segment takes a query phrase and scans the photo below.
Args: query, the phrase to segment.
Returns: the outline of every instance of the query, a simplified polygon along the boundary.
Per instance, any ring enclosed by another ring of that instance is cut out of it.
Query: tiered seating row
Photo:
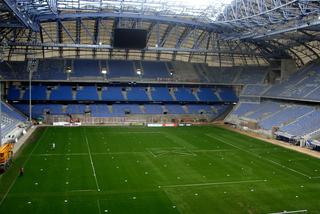
[[[203,102],[215,102],[224,101],[233,102],[237,101],[237,97],[232,89],[227,87],[209,88],[203,87],[199,88],[183,87],[141,87],[137,86],[133,87],[124,87],[116,86],[108,87],[86,86],[68,86],[64,85],[60,86],[52,86],[34,85],[32,88],[31,100],[41,100],[64,101],[71,100],[88,101],[86,100],[97,101],[101,100],[104,101],[185,101],[194,102],[198,101]],[[12,101],[17,100],[29,100],[29,90],[28,86],[15,86],[11,85],[8,90],[8,94],[7,98]]]
[[[255,121],[259,124],[260,128],[266,130],[270,130],[274,127],[278,127],[279,131],[287,134],[293,136],[301,137],[312,133],[320,129],[320,109],[313,107],[305,105],[301,105],[284,103],[267,101],[268,102],[256,103],[247,103],[243,102],[239,103],[237,107],[230,113],[226,121],[231,122],[236,122],[240,117],[242,120]]]
[[[103,81],[104,79],[119,80],[159,81],[160,82],[191,82],[229,84],[259,84],[263,83],[266,76],[267,71],[265,67],[236,67],[226,68],[210,67],[206,64],[179,62],[141,61],[109,60],[68,59],[48,59],[44,60],[39,60],[38,69],[33,73],[32,80],[42,80],[46,81],[59,80],[69,80],[74,81],[81,80],[95,80]],[[27,62],[6,62],[0,64],[0,75],[6,80],[28,80],[29,74],[27,71]]]
[[[115,104],[111,105],[103,104],[92,104],[88,105],[84,104],[70,104],[66,105],[58,104],[33,104],[32,107],[32,117],[37,118],[44,116],[46,114],[55,115],[82,114],[89,114],[93,117],[115,117],[124,116],[128,114],[135,115],[135,114],[142,115],[146,115],[153,114],[157,115],[162,114],[187,114],[200,115],[217,116],[226,111],[228,105],[175,105],[167,104],[169,105],[151,104],[140,105],[136,104]],[[28,115],[29,111],[28,104],[15,104],[15,107],[24,113]]]

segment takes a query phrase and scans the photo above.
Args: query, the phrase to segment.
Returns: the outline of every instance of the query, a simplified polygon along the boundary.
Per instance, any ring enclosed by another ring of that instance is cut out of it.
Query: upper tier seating
[[[143,61],[141,62],[143,69],[143,78],[151,79],[164,78],[170,78],[171,76],[164,62],[157,62],[147,61]]]
[[[56,60],[49,59],[45,60],[39,60],[38,69],[33,75],[33,79],[38,80],[67,80],[67,74],[65,71],[65,61],[63,60]]]
[[[243,84],[254,84],[263,83],[264,80],[266,76],[267,72],[266,70],[258,67],[256,68],[249,68],[245,70],[242,68],[239,75],[236,78],[234,82],[234,83]]]
[[[96,77],[96,78],[101,77],[102,77],[100,65],[100,62],[97,60],[83,60],[77,59],[73,61],[73,70],[71,74],[70,73],[70,77],[75,77],[80,78],[78,77],[87,78],[89,77],[90,79]]]
[[[37,80],[51,81],[58,80],[77,82],[81,80],[94,80],[101,83],[105,78],[117,81],[121,80],[130,81],[139,81],[146,82],[150,81],[167,82],[182,82],[205,83],[240,84],[259,84],[263,82],[267,72],[265,67],[245,68],[247,67],[227,67],[223,68],[217,67],[211,67],[202,63],[172,62],[149,61],[101,60],[76,59],[72,60],[68,59],[48,59],[39,61],[37,69],[33,74],[32,79]],[[26,62],[11,62],[6,62],[0,63],[0,75],[6,80],[21,80],[28,81],[29,75]],[[106,69],[107,74],[102,74],[102,69]],[[141,75],[136,74],[139,68],[142,73]],[[71,73],[67,73],[67,68],[71,68]]]
[[[249,85],[249,84],[245,86],[240,95],[241,96],[260,96],[271,86],[263,84],[259,84]]]
[[[108,60],[108,65],[109,71],[107,76],[109,77],[107,78],[114,78],[129,77],[133,77],[137,76],[135,71],[134,70],[133,63],[132,61],[116,60],[110,60],[109,62]]]
[[[285,81],[281,83],[274,85],[261,96],[266,97],[273,97],[287,99],[293,99],[311,101],[320,101],[320,95],[319,97],[320,87],[320,65],[316,63],[313,63],[301,69],[292,75]]]

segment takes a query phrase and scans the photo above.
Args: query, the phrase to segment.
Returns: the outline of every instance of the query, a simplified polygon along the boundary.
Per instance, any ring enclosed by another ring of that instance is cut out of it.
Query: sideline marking
[[[93,175],[95,179],[96,186],[98,191],[100,191],[100,188],[96,177],[96,173],[93,162],[91,152],[88,141],[86,134],[86,128],[84,127],[85,140],[86,142],[89,154],[89,156],[93,172]]]

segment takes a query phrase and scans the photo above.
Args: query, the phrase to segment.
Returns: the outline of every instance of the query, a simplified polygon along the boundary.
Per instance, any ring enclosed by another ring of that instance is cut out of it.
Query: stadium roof
[[[254,64],[265,64],[274,59],[291,58],[300,66],[311,60],[319,58],[320,54],[319,46],[320,42],[320,0],[314,0],[199,0],[124,0],[120,1],[114,0],[0,0],[0,41],[2,45],[4,58],[11,59],[22,59],[30,57],[74,57],[95,58],[108,57],[132,59],[173,60],[204,62],[217,65]],[[148,30],[148,44],[146,49],[140,51],[134,50],[117,50],[112,47],[112,41],[113,29],[118,27],[133,28],[140,28]]]

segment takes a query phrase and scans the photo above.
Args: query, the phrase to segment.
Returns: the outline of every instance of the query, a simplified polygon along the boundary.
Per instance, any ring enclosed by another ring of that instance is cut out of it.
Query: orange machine
[[[10,165],[12,161],[13,153],[13,148],[14,144],[12,143],[6,143],[0,147],[0,169],[2,170],[6,170]]]

